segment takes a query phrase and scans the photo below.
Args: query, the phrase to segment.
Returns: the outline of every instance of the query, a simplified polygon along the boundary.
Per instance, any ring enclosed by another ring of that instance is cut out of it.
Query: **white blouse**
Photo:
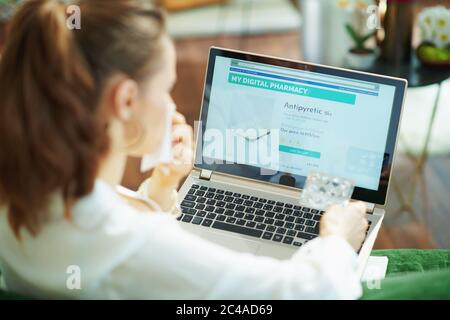
[[[166,213],[142,212],[129,205],[107,184],[97,180],[93,192],[76,203],[72,210],[72,220],[64,219],[62,202],[59,196],[54,196],[51,202],[49,218],[35,238],[22,227],[21,240],[17,240],[9,226],[5,207],[0,208],[0,266],[4,283],[8,289],[29,296],[39,298],[126,299],[355,299],[361,296],[360,280],[355,271],[357,255],[346,241],[336,236],[315,239],[299,249],[289,260],[281,260],[244,253],[239,253],[209,242],[182,229],[174,216]]]

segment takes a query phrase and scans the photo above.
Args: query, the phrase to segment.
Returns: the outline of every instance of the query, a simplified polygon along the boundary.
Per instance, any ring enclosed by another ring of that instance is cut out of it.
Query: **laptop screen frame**
[[[210,96],[215,67],[216,57],[222,57],[288,68],[296,70],[309,71],[321,74],[342,77],[393,86],[395,90],[383,162],[379,181],[378,190],[373,190],[355,186],[352,199],[383,205],[385,204],[391,175],[397,140],[402,108],[407,85],[407,81],[403,79],[384,76],[351,70],[280,58],[267,56],[215,47],[210,47],[208,64],[206,73],[200,118],[201,122],[199,128],[201,132],[197,136],[196,158],[194,168],[203,169],[278,185],[287,185],[301,190],[307,177],[279,171],[275,176],[279,182],[273,181],[275,175],[259,175],[260,168],[246,164],[232,163],[216,163],[211,159],[203,156],[203,144],[208,114]],[[286,184],[286,180],[291,182],[293,177],[295,181],[294,185]]]

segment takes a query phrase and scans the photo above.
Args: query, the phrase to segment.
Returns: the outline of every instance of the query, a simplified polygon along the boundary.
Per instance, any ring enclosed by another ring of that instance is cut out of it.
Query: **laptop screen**
[[[292,186],[301,188],[310,171],[318,171],[347,178],[353,181],[358,189],[376,194],[380,189],[383,172],[391,158],[396,135],[392,136],[393,125],[397,131],[400,107],[398,103],[399,85],[404,81],[384,81],[380,78],[349,71],[339,74],[341,70],[317,66],[297,65],[293,62],[275,63],[277,59],[249,59],[249,55],[231,56],[216,54],[209,69],[203,109],[207,103],[207,113],[203,114],[201,159],[203,164],[216,170],[275,183],[286,181]]]

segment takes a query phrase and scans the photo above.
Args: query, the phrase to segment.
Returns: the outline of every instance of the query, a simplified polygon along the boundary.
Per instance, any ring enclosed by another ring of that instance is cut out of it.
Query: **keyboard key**
[[[306,207],[303,207],[302,211],[305,212],[310,212],[311,209]]]
[[[208,199],[206,202],[206,204],[211,205],[215,205],[216,201],[217,200],[212,199]]]
[[[258,210],[256,210],[255,213],[256,215],[263,216],[265,213],[265,211],[260,209]]]
[[[206,206],[205,204],[199,203],[197,204],[196,204],[195,208],[199,210],[203,210]]]
[[[224,195],[218,194],[217,193],[214,197],[215,200],[223,200],[224,199]]]
[[[270,224],[270,225],[274,223],[276,221],[272,218],[265,218],[264,223],[269,224]]]
[[[251,207],[247,207],[245,210],[246,213],[254,213],[255,211],[255,209]]]
[[[192,208],[196,205],[195,204],[194,202],[184,200],[183,202],[182,200],[181,206],[190,207],[188,208]]]
[[[256,229],[263,230],[266,228],[266,225],[262,223],[257,223],[256,225]]]
[[[272,218],[274,217],[275,213],[270,211],[268,211],[265,213],[265,217]]]
[[[300,247],[302,244],[303,243],[295,241],[294,243],[293,241],[293,245]]]
[[[216,218],[216,214],[214,213],[208,213],[206,217],[209,219],[215,219]]]
[[[225,194],[226,196],[230,196],[233,195],[233,192],[229,191],[226,191]]]
[[[239,197],[242,195],[239,193],[233,193],[233,196],[235,197]]]
[[[200,190],[204,191],[208,189],[206,186],[202,186],[201,185]]]
[[[263,222],[264,221],[264,217],[260,216],[255,216],[254,221],[257,222]]]
[[[294,210],[300,210],[303,208],[301,206],[297,205],[295,205],[294,208]]]
[[[223,194],[226,192],[223,190],[217,190],[216,193],[219,194]]]
[[[317,234],[317,232],[316,228],[312,227],[308,227],[304,230],[307,232],[313,234]]]
[[[284,206],[284,203],[282,202],[276,202],[276,205],[279,206]]]
[[[236,222],[237,225],[241,225],[241,226],[245,225],[246,221],[247,220],[242,219],[238,219]]]
[[[214,212],[218,214],[222,214],[224,213],[225,209],[220,207],[216,207],[214,211]]]
[[[306,219],[311,219],[312,218],[312,214],[310,213],[304,213],[303,217]]]
[[[201,224],[203,219],[199,217],[197,217],[197,216],[192,219],[192,224],[199,225]]]
[[[236,212],[234,215],[234,217],[239,218],[243,218],[244,217],[244,213],[240,212]]]
[[[217,190],[214,188],[209,188],[210,193],[211,192],[215,192]]]
[[[294,222],[295,218],[294,216],[286,216],[285,221],[290,222]]]
[[[297,218],[295,221],[295,223],[300,224],[304,224],[306,220],[303,218]]]
[[[225,205],[225,208],[228,209],[235,209],[236,205],[233,203],[229,203]]]
[[[315,209],[311,209],[311,213],[316,214],[320,213],[319,212],[319,210]]]
[[[237,204],[241,204],[245,201],[244,200],[239,198],[235,198],[233,202],[233,203]]]
[[[268,199],[267,204],[272,205],[273,205],[277,202],[273,200],[269,200]]]
[[[206,198],[213,198],[215,194],[212,192],[207,192],[205,195]]]
[[[297,217],[301,217],[303,213],[301,211],[297,210],[296,209],[293,213],[293,216]]]
[[[206,212],[204,211],[198,211],[196,215],[198,217],[205,217],[206,216]]]
[[[276,233],[281,234],[285,234],[286,233],[286,229],[284,228],[279,227],[278,229],[277,227]]]
[[[198,197],[196,201],[198,203],[205,203],[207,199],[203,197]]]
[[[262,238],[267,240],[271,240],[271,239],[273,235],[273,233],[269,232],[264,232],[263,236],[262,237]]]
[[[241,226],[234,225],[221,222],[215,221],[212,226],[212,228],[220,229],[222,230],[229,231],[254,237],[261,237],[261,236],[263,232],[259,230],[248,228]]]
[[[250,200],[245,200],[243,204],[246,206],[250,207],[253,206],[254,202]]]
[[[252,196],[250,199],[250,200],[255,201],[259,200],[258,199],[257,197]]]
[[[267,199],[259,198],[258,202],[263,203],[263,204],[267,202]]]
[[[182,218],[183,216],[183,215],[181,215],[176,218],[179,222]]]
[[[205,211],[211,212],[214,211],[215,207],[213,206],[208,206],[210,205],[206,206]]]
[[[279,213],[275,215],[275,218],[280,220],[284,220],[285,217],[286,216],[280,213]]]
[[[286,207],[284,208],[293,208],[293,205],[291,204],[286,203],[284,206]]]
[[[279,206],[275,206],[273,209],[274,212],[279,213],[283,211],[283,208]]]
[[[263,206],[263,209],[269,211],[270,211],[274,208],[272,207],[274,206],[267,204]]]
[[[217,201],[216,206],[217,207],[221,207],[221,208],[225,206],[226,204],[226,202],[222,201]]]
[[[241,198],[244,199],[248,199],[251,197],[248,195],[242,195]]]
[[[194,189],[190,189],[188,192],[189,196],[190,195],[194,194],[196,190]]]
[[[294,230],[288,230],[286,234],[289,236],[295,237],[297,232]]]
[[[285,222],[284,227],[288,229],[293,229],[294,227],[294,223],[290,222]]]
[[[295,226],[295,230],[300,231],[304,231],[305,227],[304,225],[296,224]]]
[[[320,221],[321,217],[321,215],[317,214],[316,213],[313,217],[313,220],[318,221]]]
[[[313,220],[307,220],[305,223],[306,226],[311,226],[315,225],[315,221]]]
[[[268,227],[267,225],[266,231],[273,232],[275,232],[276,228],[277,227],[273,226],[269,225]]]
[[[275,226],[282,227],[284,224],[284,222],[280,220],[276,220],[274,224]]]
[[[196,191],[195,195],[200,196],[204,196],[205,194],[205,192],[203,191],[197,190],[199,191]]]
[[[236,218],[232,217],[228,217],[226,220],[226,222],[231,223],[235,223],[236,222]]]
[[[244,217],[244,219],[249,220],[250,220],[250,221],[254,219],[255,216],[251,214],[246,214]]]
[[[276,234],[274,235],[272,240],[276,242],[281,242],[282,238],[282,235]]]
[[[194,189],[198,189],[200,187],[198,186],[200,185],[194,184],[190,187]]]
[[[237,205],[239,206],[236,206],[235,210],[238,211],[239,211],[243,212],[245,209],[246,208],[242,205]]]
[[[291,215],[293,212],[293,210],[288,208],[285,208],[283,211],[284,214]]]
[[[316,237],[318,236],[310,234],[309,234],[302,232],[298,232],[297,235],[298,238],[302,238],[307,240],[311,240],[315,238]]]
[[[259,209],[263,207],[263,204],[259,202],[254,202],[253,207],[257,209]]]
[[[189,195],[189,194],[185,196],[184,200],[193,201],[195,201],[197,198],[197,196]]]
[[[235,213],[235,211],[233,210],[227,210],[223,213],[227,216],[233,216]]]
[[[182,220],[180,221],[186,222],[190,222],[192,220],[193,216],[189,215],[183,215]]]
[[[254,228],[256,224],[255,222],[251,221],[247,221],[246,226],[249,227]]]
[[[226,196],[224,199],[225,202],[231,202],[235,199],[231,196]]]
[[[216,221],[225,221],[226,217],[225,215],[220,215],[216,217]]]
[[[293,238],[289,236],[285,236],[283,240],[283,243],[287,244],[291,244],[293,242]]]

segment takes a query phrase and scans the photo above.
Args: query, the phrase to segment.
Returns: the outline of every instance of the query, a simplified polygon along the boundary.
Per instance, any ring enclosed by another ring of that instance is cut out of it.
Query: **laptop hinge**
[[[367,208],[366,212],[372,214],[374,212],[375,208],[375,204],[371,203],[366,203],[366,208]]]
[[[199,178],[203,180],[205,180],[209,181],[211,179],[212,171],[210,170],[202,169],[200,172]]]

